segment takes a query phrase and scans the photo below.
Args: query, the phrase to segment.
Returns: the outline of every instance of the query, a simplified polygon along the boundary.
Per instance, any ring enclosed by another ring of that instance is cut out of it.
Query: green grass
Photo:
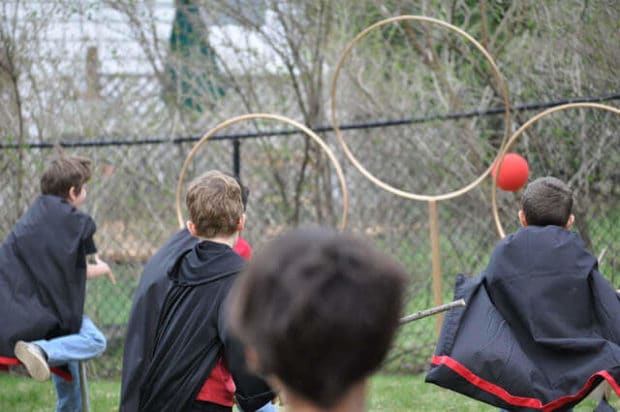
[[[116,286],[103,277],[91,280],[87,282],[87,290],[85,308],[85,312],[98,326],[107,325],[122,325],[127,323],[130,310],[133,301],[133,297],[138,280],[143,268],[142,264],[110,264],[111,269],[116,278]]]
[[[470,412],[497,412],[498,408],[483,404],[458,394],[423,382],[423,375],[378,375],[371,380],[368,411],[411,412],[428,412],[447,411]],[[0,411],[6,412],[19,411],[27,412],[50,411],[54,410],[55,400],[55,394],[52,382],[39,383],[28,378],[5,374],[0,374]],[[109,412],[118,410],[120,383],[116,381],[92,380],[89,384],[91,408],[92,412]],[[596,405],[592,400],[586,400],[574,410],[577,412],[591,412]],[[611,403],[617,410],[620,406],[620,402],[614,397]]]
[[[49,412],[55,410],[56,396],[53,383],[51,381],[47,382],[37,382],[29,378],[17,376],[5,373],[0,373],[0,411],[7,412]],[[118,411],[119,393],[120,382],[111,381],[104,381],[98,380],[89,382],[91,409],[94,412],[107,412]]]

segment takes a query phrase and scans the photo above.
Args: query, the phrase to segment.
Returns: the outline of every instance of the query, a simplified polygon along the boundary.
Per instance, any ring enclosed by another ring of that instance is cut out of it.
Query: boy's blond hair
[[[186,204],[190,217],[196,228],[197,235],[204,238],[212,238],[218,236],[228,236],[233,234],[237,229],[239,221],[243,214],[243,207],[240,187],[234,178],[218,171],[210,171],[195,179],[190,183],[186,197]]]
[[[41,193],[45,195],[55,195],[63,198],[67,198],[71,187],[75,188],[76,194],[81,192],[83,186],[91,177],[91,160],[84,157],[74,156],[67,156],[61,154],[51,162],[41,178],[40,183]]]

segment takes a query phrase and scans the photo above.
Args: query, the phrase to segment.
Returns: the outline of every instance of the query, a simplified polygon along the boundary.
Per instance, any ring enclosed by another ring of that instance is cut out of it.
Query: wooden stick
[[[90,412],[90,405],[88,397],[87,385],[86,374],[86,365],[85,361],[78,361],[79,383],[81,396],[82,412]]]
[[[458,307],[466,306],[466,303],[464,299],[460,299],[449,303],[434,307],[420,311],[410,315],[405,316],[400,319],[400,325],[404,324],[426,317],[440,313]]]
[[[603,249],[600,253],[597,259],[597,260],[599,264],[600,265],[608,249],[607,245],[606,247],[603,248]]]
[[[438,206],[435,200],[428,201],[429,207],[429,223],[431,246],[432,278],[432,283],[434,299],[434,303],[437,307],[443,304],[442,293],[442,280],[441,271],[440,250],[439,227]],[[435,324],[436,338],[439,338],[443,320],[443,316],[437,316],[435,319]]]

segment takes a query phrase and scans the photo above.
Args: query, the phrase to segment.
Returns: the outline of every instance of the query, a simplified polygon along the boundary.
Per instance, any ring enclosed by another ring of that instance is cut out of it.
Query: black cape
[[[0,356],[14,357],[13,349],[17,340],[49,339],[63,335],[77,333],[81,326],[85,295],[86,269],[86,255],[97,252],[92,237],[96,230],[95,222],[90,216],[78,210],[62,198],[49,195],[40,195],[18,221],[0,247],[0,316],[2,320],[0,331]]]
[[[128,330],[124,358],[121,403],[121,411],[181,411],[189,407],[196,397],[219,357],[223,355],[237,388],[235,396],[244,411],[255,411],[275,396],[264,381],[248,374],[243,357],[243,351],[237,341],[226,332],[223,303],[234,280],[246,261],[227,246],[211,242],[197,243],[185,229],[175,235],[153,258],[147,265],[135,298]],[[132,329],[132,325],[139,325],[139,329]],[[165,264],[172,262],[167,271]]]
[[[426,381],[461,393],[484,402],[513,411],[564,411],[578,403],[602,380],[606,380],[620,396],[620,302],[615,291],[599,272],[596,259],[588,252],[577,234],[558,227],[526,227],[500,241],[493,253],[487,268],[476,278],[458,275],[455,291],[455,299],[465,298],[468,306],[447,312],[439,340]]]
[[[144,369],[151,361],[156,332],[159,316],[170,282],[167,276],[167,270],[173,266],[178,257],[190,251],[198,241],[184,228],[172,236],[146,264],[137,287],[128,323],[124,347],[121,388],[120,412],[130,412],[138,410],[140,391],[144,376]]]

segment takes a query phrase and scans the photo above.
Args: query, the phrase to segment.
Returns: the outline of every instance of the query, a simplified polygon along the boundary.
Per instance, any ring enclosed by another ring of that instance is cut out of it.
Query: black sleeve
[[[222,341],[224,345],[224,359],[236,385],[236,392],[235,397],[241,409],[245,412],[251,412],[255,411],[263,406],[274,398],[275,394],[265,381],[248,371],[244,355],[244,350],[239,340],[232,335],[227,329],[225,319],[225,312],[222,307],[218,322]]]
[[[93,236],[96,231],[96,224],[92,218],[88,217],[85,224],[82,240],[84,247],[85,254],[88,255],[97,253],[97,249],[94,241]]]

